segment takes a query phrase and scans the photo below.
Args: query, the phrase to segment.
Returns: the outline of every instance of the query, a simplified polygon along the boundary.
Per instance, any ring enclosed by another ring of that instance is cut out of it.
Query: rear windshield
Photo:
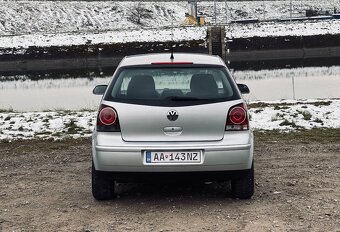
[[[235,84],[224,67],[180,67],[176,68],[162,67],[141,67],[137,68],[126,68],[119,70],[109,88],[104,98],[105,100],[135,104],[167,106],[175,106],[201,104],[205,104],[231,100],[240,99],[239,93],[235,90]]]

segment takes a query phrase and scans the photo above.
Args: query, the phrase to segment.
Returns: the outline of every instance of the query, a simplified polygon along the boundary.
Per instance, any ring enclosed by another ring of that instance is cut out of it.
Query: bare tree
[[[152,11],[146,8],[145,7],[142,3],[138,2],[140,3],[134,5],[131,10],[129,18],[130,21],[140,25],[144,25],[143,24],[142,20],[144,19],[148,19],[153,18],[152,15]]]

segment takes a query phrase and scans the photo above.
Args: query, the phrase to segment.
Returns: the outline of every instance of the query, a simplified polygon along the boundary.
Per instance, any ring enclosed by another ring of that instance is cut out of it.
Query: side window
[[[125,95],[126,95],[127,89],[129,84],[131,80],[131,77],[129,76],[127,76],[123,78],[122,81],[121,85],[120,86],[120,94]]]
[[[218,75],[218,77],[216,81],[217,85],[218,85],[218,89],[220,94],[226,97],[230,97],[234,95],[233,89],[230,82],[228,81],[220,75]]]
[[[129,75],[128,77],[124,77],[121,87],[121,91],[122,90],[126,91],[129,83],[130,83],[131,79],[131,78]]]
[[[219,79],[216,80],[216,77],[215,80],[219,89],[223,89],[223,84],[221,80]]]

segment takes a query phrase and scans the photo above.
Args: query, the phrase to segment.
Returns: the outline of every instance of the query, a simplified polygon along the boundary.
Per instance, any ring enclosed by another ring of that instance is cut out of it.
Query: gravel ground
[[[324,138],[318,142],[312,142],[306,138],[302,140],[282,139],[282,136],[269,136],[265,138],[257,138],[255,153],[256,158],[256,191],[252,200],[238,200],[230,198],[228,183],[176,184],[117,184],[118,198],[112,201],[98,202],[92,198],[90,184],[90,141],[85,139],[61,141],[56,142],[43,140],[21,141],[0,144],[0,231],[340,231],[340,146],[338,141],[326,142]]]

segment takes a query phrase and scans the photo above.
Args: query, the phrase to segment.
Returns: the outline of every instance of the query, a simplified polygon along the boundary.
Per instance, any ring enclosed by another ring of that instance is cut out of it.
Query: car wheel
[[[113,179],[108,176],[105,172],[97,171],[95,168],[93,162],[92,165],[92,191],[93,197],[97,200],[109,200],[114,198],[114,183]]]
[[[244,199],[248,199],[252,197],[254,193],[254,164],[253,162],[251,169],[250,169],[243,175],[239,178],[236,178],[231,181],[232,196],[235,198]]]

